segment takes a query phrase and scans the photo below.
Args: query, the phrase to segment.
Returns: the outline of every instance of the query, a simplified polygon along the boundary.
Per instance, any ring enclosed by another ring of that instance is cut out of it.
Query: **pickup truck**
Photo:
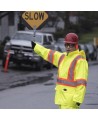
[[[36,32],[36,34],[34,37],[34,32],[32,31],[17,31],[15,35],[11,38],[11,40],[7,42],[4,48],[4,51],[2,63],[3,67],[4,67],[6,59],[8,52],[9,49],[10,51],[10,56],[9,63],[12,62],[19,66],[23,64],[27,65],[36,66],[36,69],[41,70],[45,65],[48,69],[52,67],[52,63],[51,65],[50,63],[45,61],[38,55],[32,50],[31,46],[31,42],[32,40],[47,48],[54,50],[55,48],[54,42],[54,38],[52,34],[39,32]]]

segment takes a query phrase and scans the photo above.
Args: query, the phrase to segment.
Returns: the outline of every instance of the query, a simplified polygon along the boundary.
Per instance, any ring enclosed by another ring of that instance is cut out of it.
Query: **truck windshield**
[[[35,38],[33,35],[34,34],[22,33],[16,33],[14,37],[11,39],[19,40],[23,40],[32,41],[32,40],[38,43],[42,43],[42,36],[41,35],[37,35],[37,33]]]

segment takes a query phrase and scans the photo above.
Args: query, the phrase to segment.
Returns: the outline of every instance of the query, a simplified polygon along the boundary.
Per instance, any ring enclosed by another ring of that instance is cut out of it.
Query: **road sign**
[[[43,25],[44,25],[44,24],[48,18],[48,14],[44,11],[27,11],[22,14],[22,18],[24,21],[26,25],[29,29],[33,29],[36,28],[37,29]]]

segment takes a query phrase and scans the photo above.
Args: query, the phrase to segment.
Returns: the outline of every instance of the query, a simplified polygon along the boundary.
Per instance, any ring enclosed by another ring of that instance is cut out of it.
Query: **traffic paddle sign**
[[[29,29],[32,29],[37,28],[35,29],[41,28],[41,25],[42,27],[48,18],[48,14],[44,11],[27,11],[22,14],[22,18],[26,25]]]

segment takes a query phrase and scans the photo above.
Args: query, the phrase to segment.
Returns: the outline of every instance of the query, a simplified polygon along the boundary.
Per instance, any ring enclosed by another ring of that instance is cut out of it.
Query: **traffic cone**
[[[10,51],[9,49],[6,57],[6,59],[4,69],[3,71],[6,72],[8,72],[8,67],[10,56]]]

